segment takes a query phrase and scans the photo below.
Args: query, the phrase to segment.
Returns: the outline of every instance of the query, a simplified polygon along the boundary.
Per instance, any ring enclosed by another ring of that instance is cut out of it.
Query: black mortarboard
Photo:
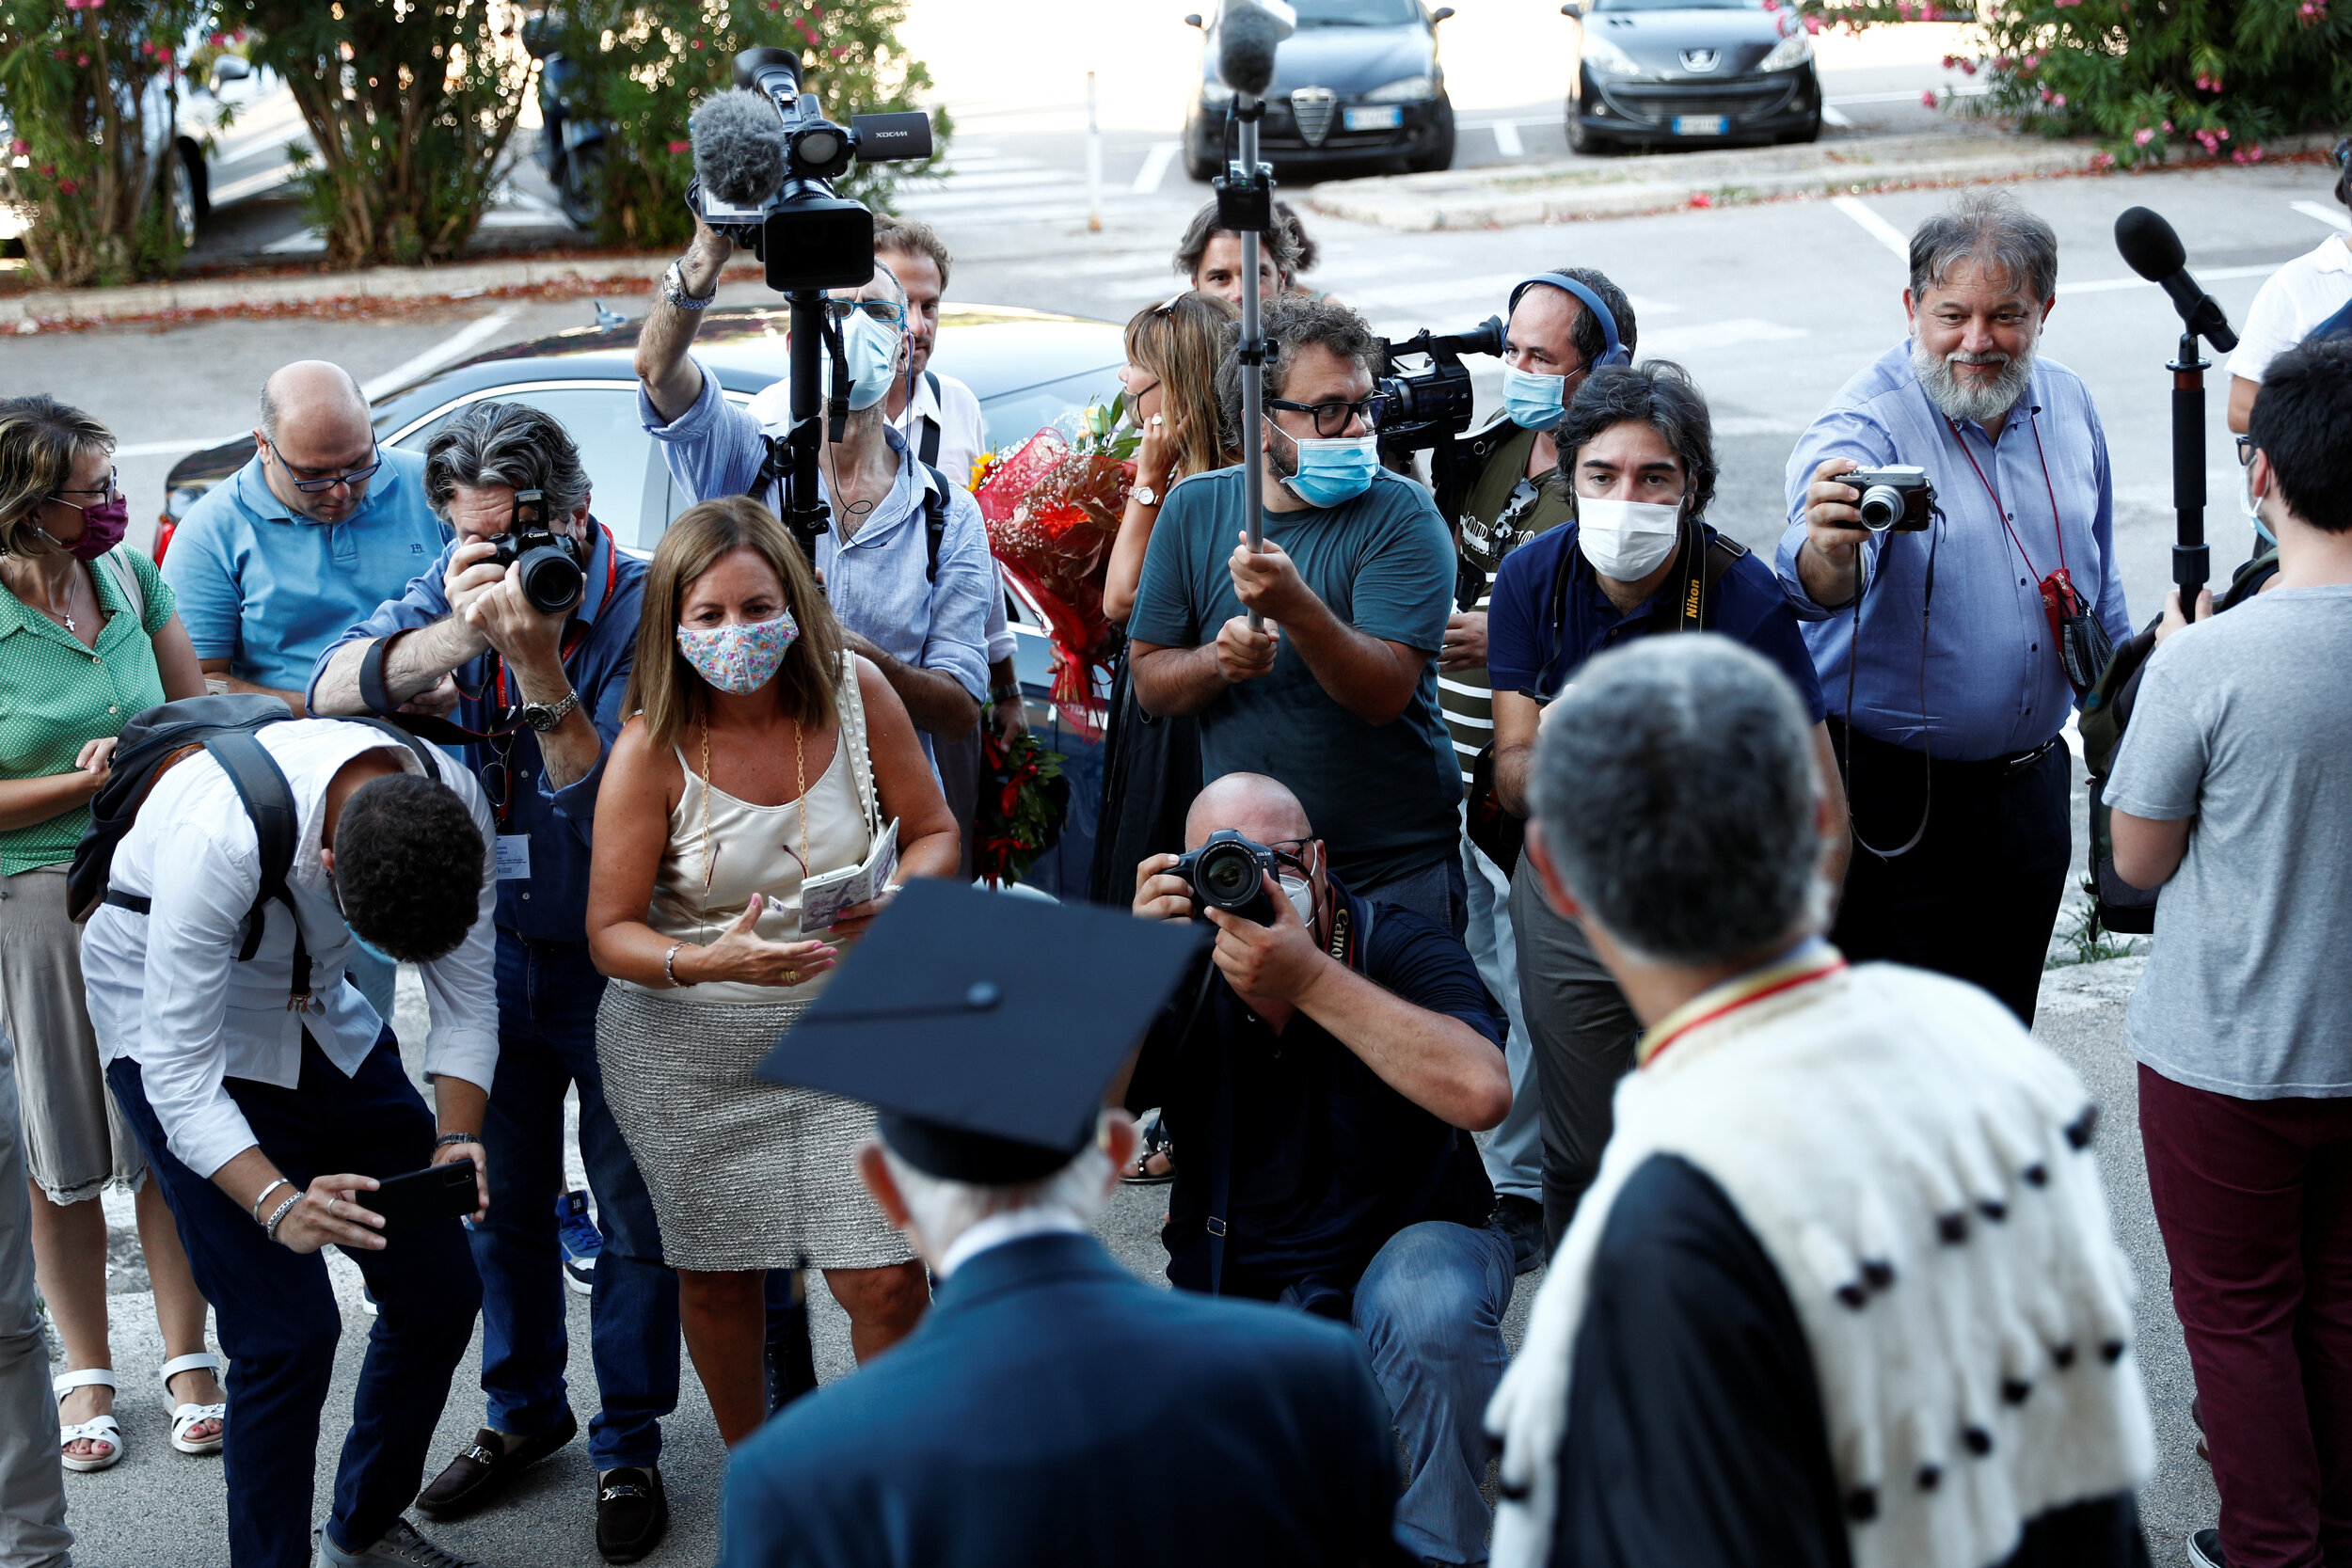
[[[899,1159],[935,1177],[978,1184],[1011,1185],[1050,1176],[1080,1152],[1095,1136],[1104,1090],[1189,966],[1203,936],[1197,927],[1141,920],[1120,911],[993,894],[942,880],[912,880],[852,949],[826,990],[760,1064],[758,1076],[875,1104],[881,1137]]]

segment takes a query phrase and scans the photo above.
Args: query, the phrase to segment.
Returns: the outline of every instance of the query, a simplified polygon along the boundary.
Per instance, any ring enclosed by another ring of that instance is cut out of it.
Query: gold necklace
[[[707,713],[700,721],[700,775],[703,791],[701,820],[701,851],[705,863],[704,895],[707,900],[715,877],[715,860],[711,845],[709,822],[711,790],[709,733]],[[803,880],[808,876],[809,859],[808,822],[804,764],[804,732],[799,720],[794,720],[796,773],[801,847],[800,857]]]

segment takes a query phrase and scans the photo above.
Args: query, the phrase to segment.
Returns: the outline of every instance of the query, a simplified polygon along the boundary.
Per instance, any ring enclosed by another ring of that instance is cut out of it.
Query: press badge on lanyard
[[[2073,583],[2065,559],[2063,533],[2036,419],[2029,418],[2048,495],[2060,562],[2057,569],[2039,579],[2038,590],[2064,673],[2077,696],[2089,690],[2096,682],[2112,657],[2112,641]],[[2029,573],[2036,569],[2010,520],[2006,509],[1957,428],[1947,417],[1955,439],[1983,485]]]
[[[512,879],[528,880],[531,876],[530,840],[527,834],[499,834],[496,843],[496,867],[498,879],[502,881]]]

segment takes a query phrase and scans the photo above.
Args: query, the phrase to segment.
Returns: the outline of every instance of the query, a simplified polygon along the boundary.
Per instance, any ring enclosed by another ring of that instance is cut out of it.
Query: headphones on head
[[[1563,273],[1546,272],[1528,277],[1515,286],[1508,299],[1506,317],[1529,288],[1541,283],[1564,290],[1581,301],[1601,325],[1605,342],[1604,352],[1593,360],[1588,368],[1627,365],[1631,362],[1631,352],[1622,344],[1613,314],[1595,290]]]

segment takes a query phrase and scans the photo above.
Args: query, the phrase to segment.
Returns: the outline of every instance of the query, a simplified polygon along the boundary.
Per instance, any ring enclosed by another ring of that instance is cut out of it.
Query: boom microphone
[[[688,119],[694,169],[703,190],[719,202],[739,209],[759,209],[774,196],[783,181],[787,160],[787,134],[771,102],[756,91],[739,88],[709,94],[694,108]]]
[[[1295,13],[1284,0],[1225,0],[1217,21],[1219,80],[1244,99],[1263,99],[1274,79],[1276,46],[1295,30]]]
[[[2115,236],[2120,253],[2136,274],[2161,286],[2171,299],[2189,334],[2204,337],[2217,352],[2234,350],[2238,341],[2219,305],[2186,272],[2185,248],[2175,230],[2161,215],[2143,206],[2127,209],[2116,221]]]

